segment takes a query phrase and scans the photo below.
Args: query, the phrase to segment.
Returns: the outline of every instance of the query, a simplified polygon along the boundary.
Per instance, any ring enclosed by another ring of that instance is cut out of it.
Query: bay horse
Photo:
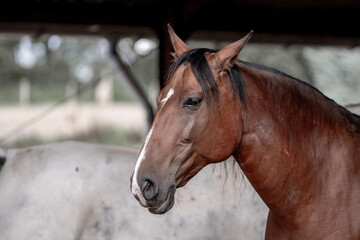
[[[251,32],[240,40],[229,45],[218,51],[207,49],[190,49],[174,32],[169,25],[169,32],[174,51],[174,62],[170,69],[168,81],[157,97],[158,109],[150,130],[141,149],[131,180],[131,191],[140,204],[154,214],[163,214],[173,207],[175,189],[183,186],[206,165],[223,161],[232,155],[256,191],[269,208],[265,239],[360,239],[360,117],[351,113],[328,98],[315,88],[282,72],[263,66],[238,60],[238,55],[253,33]]]

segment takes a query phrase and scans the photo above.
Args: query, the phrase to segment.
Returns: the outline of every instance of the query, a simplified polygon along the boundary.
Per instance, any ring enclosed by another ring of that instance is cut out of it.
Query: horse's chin
[[[174,199],[174,195],[176,190],[175,186],[171,186],[168,192],[167,198],[165,200],[161,205],[160,207],[152,208],[148,208],[149,212],[153,213],[154,214],[163,214],[170,210],[173,206],[175,201]]]

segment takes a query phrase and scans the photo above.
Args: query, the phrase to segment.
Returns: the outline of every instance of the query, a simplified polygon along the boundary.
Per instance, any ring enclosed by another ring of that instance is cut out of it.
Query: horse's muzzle
[[[134,188],[133,183],[133,176],[131,176],[130,181],[130,189],[135,197],[139,202],[142,207],[148,208],[149,211],[154,214],[162,214],[166,212],[172,208],[174,204],[174,196],[176,189],[175,185],[170,185],[170,187],[164,189],[164,193],[159,194],[159,189],[158,185],[154,179],[150,177],[144,177],[143,180],[138,182]]]
[[[174,185],[172,185],[169,189],[167,196],[165,200],[160,206],[161,207],[150,207],[148,208],[149,212],[153,213],[154,214],[163,214],[170,210],[173,206],[175,201],[174,198],[174,196],[176,189]]]

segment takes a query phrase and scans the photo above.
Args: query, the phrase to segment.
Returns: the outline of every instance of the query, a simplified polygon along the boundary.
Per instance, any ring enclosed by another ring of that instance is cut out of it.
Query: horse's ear
[[[252,29],[246,36],[239,40],[225,47],[219,51],[215,54],[215,58],[219,67],[223,69],[227,69],[229,70],[237,60],[237,57],[240,52],[245,44],[246,44],[251,37],[253,33]]]
[[[168,23],[168,29],[170,37],[170,38],[173,48],[175,52],[174,57],[177,58],[181,56],[184,53],[190,50],[190,48],[177,36],[172,27]]]

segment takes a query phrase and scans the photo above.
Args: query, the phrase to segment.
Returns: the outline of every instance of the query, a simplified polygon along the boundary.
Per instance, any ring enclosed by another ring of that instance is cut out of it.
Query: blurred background
[[[146,110],[137,99],[121,70],[119,71],[110,56],[110,44],[107,38],[83,36],[71,36],[47,34],[36,38],[28,34],[9,34],[1,33],[0,38],[0,144],[8,147],[21,147],[69,139],[116,145],[139,147],[147,129]],[[342,105],[356,104],[360,102],[360,47],[326,46],[304,46],[296,45],[286,46],[274,44],[262,44],[250,42],[241,53],[239,57],[244,60],[273,67],[313,85],[318,88],[326,95]],[[159,44],[156,38],[135,38],[129,32],[129,36],[119,38],[116,44],[116,50],[130,71],[152,107],[155,107],[155,100],[160,88],[159,81],[161,77],[159,71]],[[229,43],[225,41],[212,41],[209,37],[209,41],[189,39],[188,44],[192,47],[205,47],[219,49]]]
[[[354,14],[360,7],[359,1],[297,1],[293,2],[277,1],[271,4],[264,0],[248,1],[227,1],[203,0],[195,3],[191,1],[89,0],[15,0],[0,9],[0,146],[19,147],[70,139],[118,145],[139,147],[155,112],[155,99],[164,82],[164,77],[171,62],[171,47],[167,34],[166,24],[171,23],[178,35],[192,47],[204,47],[218,49],[240,38],[252,29],[256,33],[240,55],[241,59],[275,68],[311,84],[342,105],[356,104],[360,102],[360,30],[355,26],[359,21],[358,14]]]
[[[71,139],[91,142],[138,147],[146,130],[146,115],[141,105],[137,102],[126,83],[122,71],[117,71],[109,54],[109,41],[104,38],[98,37],[44,35],[36,39],[27,34],[0,34],[0,41],[0,134],[0,140],[4,146],[19,147]],[[157,67],[157,41],[149,39],[135,39],[130,36],[118,40],[115,49],[121,53],[122,59],[135,75],[141,88],[149,99],[155,99],[156,95],[159,90]]]

